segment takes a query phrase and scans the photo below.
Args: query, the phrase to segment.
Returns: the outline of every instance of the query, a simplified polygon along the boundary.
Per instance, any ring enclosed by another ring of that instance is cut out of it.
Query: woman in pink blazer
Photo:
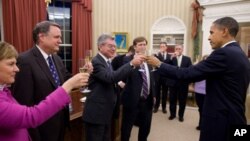
[[[33,128],[39,125],[45,121],[71,102],[69,94],[72,89],[86,85],[88,81],[89,75],[88,73],[81,73],[77,74],[64,83],[61,87],[59,87],[42,101],[39,104],[32,107],[28,107],[23,105],[18,104],[16,100],[13,97],[8,87],[10,84],[14,83],[15,79],[15,75],[19,70],[16,64],[17,52],[13,46],[5,42],[0,42],[0,141],[30,141],[29,135],[27,129],[28,128]]]

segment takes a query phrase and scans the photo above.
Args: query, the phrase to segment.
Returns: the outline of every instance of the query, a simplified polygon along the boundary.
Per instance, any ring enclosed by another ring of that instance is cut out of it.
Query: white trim
[[[183,45],[184,47],[183,54],[187,54],[186,41],[187,43],[187,28],[183,21],[177,17],[175,16],[173,16],[169,15],[171,16],[166,16],[162,17],[157,20],[156,20],[151,28],[150,40],[151,40],[150,50],[152,51],[153,49],[153,35],[156,34],[182,34],[184,35],[183,40]]]
[[[202,6],[205,8],[204,12],[202,29],[203,33],[202,51],[202,55],[206,54],[210,54],[213,51],[210,44],[208,40],[210,27],[215,20],[222,17],[227,16],[229,16],[235,18],[239,23],[246,22],[250,22],[250,0],[203,0],[203,3],[201,2],[202,0],[198,0],[200,1]]]
[[[201,6],[202,5],[207,5],[205,6],[216,5],[223,4],[233,2],[238,2],[243,0],[198,0]]]

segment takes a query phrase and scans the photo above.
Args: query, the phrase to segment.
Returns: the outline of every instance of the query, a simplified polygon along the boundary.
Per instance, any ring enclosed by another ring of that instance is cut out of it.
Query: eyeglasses
[[[112,44],[107,44],[105,43],[102,45],[106,46],[111,49],[112,48],[116,48],[116,46]]]

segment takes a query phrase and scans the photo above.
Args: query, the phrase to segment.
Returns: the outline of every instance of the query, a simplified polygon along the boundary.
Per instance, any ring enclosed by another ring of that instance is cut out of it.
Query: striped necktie
[[[144,64],[143,65],[142,63],[141,68],[143,71],[141,71],[142,79],[143,79],[142,88],[142,96],[146,99],[148,97],[149,91],[147,78],[146,71]]]

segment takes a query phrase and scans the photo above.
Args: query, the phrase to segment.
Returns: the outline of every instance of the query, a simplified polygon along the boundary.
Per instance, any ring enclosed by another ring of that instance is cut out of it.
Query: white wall
[[[172,16],[176,17],[182,21],[187,29],[186,33],[187,37],[186,36],[187,55],[192,56],[193,44],[190,34],[191,35],[192,12],[191,4],[194,0],[93,0],[93,49],[95,53],[97,52],[96,41],[99,35],[104,32],[128,32],[129,36],[129,45],[131,45],[134,38],[138,36],[145,36],[149,41],[148,45],[151,45],[150,34],[151,29],[155,22],[163,17]]]
[[[202,55],[206,54],[210,54],[212,51],[211,47],[208,41],[210,27],[215,20],[222,17],[226,16],[230,16],[234,18],[239,22],[250,22],[250,0],[199,0],[201,4],[201,5],[205,7],[203,21],[203,28],[202,26],[203,34],[202,54]]]

